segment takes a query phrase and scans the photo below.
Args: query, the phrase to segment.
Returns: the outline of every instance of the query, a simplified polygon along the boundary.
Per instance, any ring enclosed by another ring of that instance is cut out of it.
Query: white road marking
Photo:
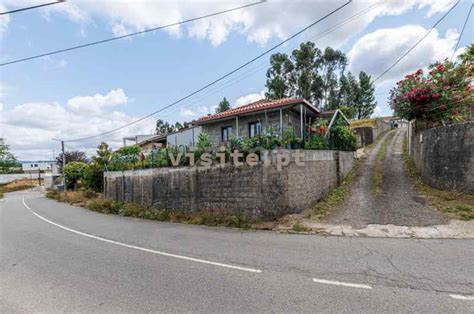
[[[143,247],[127,244],[120,242],[104,238],[90,234],[82,232],[63,226],[48,219],[40,215],[31,209],[26,203],[24,197],[22,197],[22,201],[24,206],[37,217],[48,223],[67,231],[90,238],[101,241],[121,246],[146,252],[169,257],[190,261],[205,264],[227,268],[244,271],[256,273],[261,273],[262,270],[257,269],[238,266],[216,262],[204,260],[196,258],[173,254],[155,250],[149,249]]]
[[[356,288],[369,289],[373,289],[371,286],[363,284],[359,284],[342,282],[336,281],[328,280],[313,278],[313,281],[317,283],[329,284],[333,285],[351,287]]]
[[[448,295],[452,298],[460,300],[474,301],[474,296],[461,295],[453,294]]]

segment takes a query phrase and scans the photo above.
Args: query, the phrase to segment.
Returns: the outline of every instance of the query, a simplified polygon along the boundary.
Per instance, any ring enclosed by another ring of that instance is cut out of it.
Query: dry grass
[[[361,119],[363,120],[359,120],[351,121],[350,126],[350,128],[369,127],[374,127],[376,124],[376,119]]]
[[[376,156],[375,165],[374,163],[373,185],[374,193],[378,195],[382,194],[382,187],[384,171],[384,163],[389,146],[394,137],[396,133],[396,130],[392,130],[385,138]]]
[[[419,195],[423,197],[428,203],[428,204],[445,213],[451,218],[463,220],[470,220],[474,219],[474,195],[466,194],[460,192],[435,189],[429,186],[423,182],[411,158],[408,153],[407,140],[407,136],[405,135],[403,147],[403,157],[405,161],[405,165],[408,173]]]
[[[33,182],[29,179],[20,179],[4,184],[0,184],[0,198],[3,198],[4,193],[12,192],[16,191],[25,190],[34,187],[38,185],[31,183]]]
[[[88,191],[70,191],[66,192],[48,191],[47,197],[74,205],[84,207],[94,211],[106,214],[115,214],[125,216],[135,217],[153,220],[213,226],[221,226],[241,228],[247,229],[252,227],[254,221],[244,214],[229,215],[223,211],[178,212],[173,212],[157,208],[141,206],[137,204],[123,202],[106,199],[100,194]]]

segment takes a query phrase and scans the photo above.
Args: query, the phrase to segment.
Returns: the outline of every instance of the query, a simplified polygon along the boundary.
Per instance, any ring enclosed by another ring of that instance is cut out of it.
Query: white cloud
[[[362,70],[373,76],[377,76],[390,66],[397,59],[425,34],[428,30],[421,26],[413,25],[408,25],[396,28],[379,29],[360,38],[353,46],[348,54],[350,66],[350,70],[355,74]],[[450,57],[454,49],[458,37],[458,33],[452,30],[448,30],[443,38],[435,28],[414,50],[413,50],[389,72],[380,80],[397,79],[419,68],[424,68],[435,61]]]
[[[261,91],[260,93],[253,93],[239,97],[236,101],[234,105],[234,107],[238,107],[257,101],[261,99],[265,98],[265,91]]]
[[[9,15],[3,15],[1,16],[0,17],[0,40],[2,36],[2,35],[7,29],[10,22],[10,18]],[[7,11],[6,7],[4,5],[0,4],[0,11],[3,12]]]
[[[4,110],[0,116],[0,124],[2,124],[2,135],[7,138],[12,149],[20,159],[36,159],[51,158],[53,148],[58,152],[58,143],[51,140],[52,138],[75,139],[95,135],[134,121],[138,119],[123,112],[113,110],[113,106],[119,103],[123,103],[127,98],[120,88],[105,95],[83,96],[70,99],[66,106],[59,103],[32,102],[19,105]],[[99,138],[88,141],[65,143],[72,147],[92,153],[101,141],[107,141],[111,146],[117,148],[122,144],[122,137],[139,134],[148,134],[155,123],[152,118],[132,126]],[[83,108],[83,104],[90,104],[85,100],[95,101],[96,105],[100,107],[101,111],[90,111],[87,115],[82,111],[76,112],[76,108]],[[71,102],[79,107],[69,106]]]
[[[249,41],[263,45],[273,38],[284,38],[333,10],[338,6],[346,2],[346,0],[329,1],[325,0],[307,1],[296,1],[274,0],[251,7],[208,18],[184,25],[168,28],[163,30],[172,36],[177,37],[184,33],[191,37],[208,40],[215,46],[224,43],[232,32],[242,33]],[[82,25],[93,24],[95,20],[105,20],[110,26],[110,31],[117,35],[122,35],[126,33],[169,24],[218,11],[239,6],[250,2],[242,0],[220,1],[160,1],[138,0],[131,2],[127,0],[99,1],[76,0],[43,8],[47,15],[54,14],[63,14],[73,21]],[[415,8],[428,10],[427,16],[446,11],[449,7],[450,1],[446,0],[431,1],[427,0],[397,0],[384,2],[369,13],[356,19],[330,35],[324,45],[340,46],[354,34],[364,29],[376,16],[389,15],[399,15]],[[379,2],[378,0],[355,0],[347,7],[321,23],[307,32],[305,36],[309,39],[322,31],[359,11]],[[4,0],[4,5],[8,7],[16,7],[30,3],[36,3],[40,0]]]
[[[207,106],[198,106],[200,107],[188,108],[181,108],[180,111],[180,117],[181,117],[186,121],[191,121],[207,114],[212,113],[215,111],[216,106],[209,107]]]
[[[121,88],[110,91],[110,92],[105,95],[99,94],[92,96],[77,96],[70,99],[67,103],[70,108],[75,112],[81,114],[97,114],[101,112],[104,107],[112,107],[118,105],[126,104],[129,99]]]

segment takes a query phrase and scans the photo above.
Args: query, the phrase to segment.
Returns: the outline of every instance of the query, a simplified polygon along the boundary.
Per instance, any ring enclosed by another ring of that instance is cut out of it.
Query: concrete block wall
[[[105,182],[104,193],[107,198],[120,200],[180,212],[193,212],[203,210],[224,210],[230,214],[243,213],[257,218],[268,219],[276,218],[288,213],[298,213],[311,206],[340,181],[352,168],[354,157],[354,152],[322,151],[316,151],[304,150],[304,165],[297,165],[293,160],[279,172],[275,164],[265,165],[263,161],[253,167],[246,165],[238,167],[227,165],[223,167],[217,166],[207,168],[199,167],[164,168],[130,171],[105,173]],[[266,159],[275,160],[275,152],[270,152]]]
[[[410,153],[414,161],[416,168],[420,172],[422,180],[429,185],[438,189],[455,190],[470,193],[474,193],[474,121],[464,123],[435,128],[413,133],[410,142]]]

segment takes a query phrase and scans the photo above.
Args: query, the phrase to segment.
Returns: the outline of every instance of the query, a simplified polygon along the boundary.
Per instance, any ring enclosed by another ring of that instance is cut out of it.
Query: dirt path
[[[442,214],[428,207],[424,202],[422,198],[418,196],[405,170],[402,154],[403,148],[403,140],[406,129],[395,130],[395,135],[389,146],[384,163],[384,171],[381,195],[375,195],[373,185],[374,167],[377,153],[388,134],[384,135],[382,139],[373,147],[359,168],[357,180],[354,182],[351,194],[343,204],[331,212],[325,220],[325,223],[350,225],[356,228],[362,228],[370,224],[391,224],[403,226],[418,226],[437,225],[449,222]]]

